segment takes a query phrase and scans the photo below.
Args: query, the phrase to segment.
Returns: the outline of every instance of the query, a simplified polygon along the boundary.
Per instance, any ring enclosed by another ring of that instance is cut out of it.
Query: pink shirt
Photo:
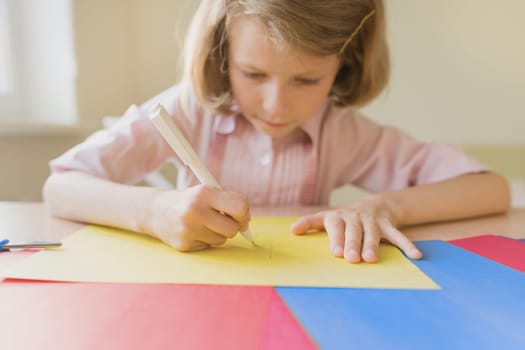
[[[338,108],[328,99],[319,112],[286,138],[274,139],[258,131],[239,113],[228,116],[217,116],[201,109],[195,103],[191,103],[191,117],[184,117],[176,98],[181,86],[175,86],[139,107],[134,105],[110,128],[96,132],[83,142],[49,163],[53,171],[79,170],[120,183],[135,184],[170,160],[174,161],[178,169],[177,188],[184,188],[198,183],[189,169],[185,168],[149,120],[148,110],[160,102],[166,109],[224,188],[247,195],[251,205],[279,206],[290,205],[327,205],[331,190],[346,184],[352,184],[373,192],[401,189],[406,187],[440,181],[463,174],[485,171],[486,167],[451,145],[419,142],[396,128],[380,125],[366,118],[350,107]]]

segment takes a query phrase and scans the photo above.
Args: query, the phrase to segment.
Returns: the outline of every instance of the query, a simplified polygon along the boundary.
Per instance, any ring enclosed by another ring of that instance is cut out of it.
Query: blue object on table
[[[362,348],[377,349],[521,349],[525,343],[523,328],[525,321],[525,274],[442,241],[422,241],[415,243],[425,256],[423,260],[412,261],[440,286],[442,290],[409,290],[277,287],[277,290],[289,308],[311,337],[322,349]]]
[[[1,240],[0,243],[0,251],[4,250],[3,249],[3,246],[9,243],[9,240],[7,239],[3,239],[5,240]]]

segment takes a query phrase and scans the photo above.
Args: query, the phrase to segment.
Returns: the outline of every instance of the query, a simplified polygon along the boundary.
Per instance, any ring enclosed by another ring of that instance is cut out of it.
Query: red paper
[[[504,237],[491,235],[484,235],[475,237],[453,240],[449,241],[450,243],[504,265],[513,268],[522,272],[525,272],[525,242],[520,241]]]
[[[89,349],[140,349],[149,348],[206,349],[315,349],[315,346],[274,289],[270,287],[211,286],[136,284],[86,284],[13,280],[9,279],[0,284],[0,334],[3,340],[0,348],[26,350],[48,348]],[[0,271],[35,252],[30,251],[0,253]]]
[[[262,349],[273,350],[280,350],[299,349],[303,350],[316,349],[316,346],[299,323],[294,317],[281,298],[278,293],[274,290],[272,294],[267,321],[267,331],[264,337]]]
[[[209,286],[142,284],[88,284],[66,283],[15,283],[5,282],[0,285],[0,335],[2,339],[1,348],[6,349],[221,349],[260,349],[267,325],[268,310],[274,291],[272,287]]]

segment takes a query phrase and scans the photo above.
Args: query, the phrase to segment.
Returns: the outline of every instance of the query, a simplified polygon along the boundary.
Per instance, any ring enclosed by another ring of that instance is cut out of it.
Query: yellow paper
[[[299,236],[291,234],[289,228],[296,218],[253,218],[249,227],[255,235],[256,247],[239,235],[228,241],[225,245],[198,252],[187,253],[179,252],[156,239],[121,230],[94,226],[89,226],[74,233],[63,241],[63,249],[41,251],[16,264],[5,272],[5,277],[27,279],[85,282],[119,282],[245,285],[386,288],[439,289],[436,284],[405,257],[397,248],[387,245],[380,245],[380,262],[373,264],[362,263],[351,264],[330,254],[326,233],[315,233]]]

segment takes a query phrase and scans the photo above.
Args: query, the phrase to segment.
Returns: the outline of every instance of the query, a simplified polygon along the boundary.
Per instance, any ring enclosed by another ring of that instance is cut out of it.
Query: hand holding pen
[[[228,192],[205,185],[199,185],[181,190],[158,190],[150,206],[148,217],[147,232],[160,239],[171,246],[180,251],[192,251],[201,250],[208,247],[224,244],[227,240],[236,236],[238,232],[246,229],[249,216],[247,210],[247,201],[237,194]]]
[[[224,191],[216,180],[200,159],[189,143],[161,105],[157,105],[151,112],[151,119],[153,123],[167,142],[179,157],[193,172],[202,184],[185,190],[175,191],[165,191],[159,194],[155,201],[156,208],[152,209],[158,213],[151,216],[155,219],[151,225],[156,236],[179,250],[188,251],[201,249],[211,245],[216,245],[224,243],[226,239],[231,238],[239,232],[249,241],[253,243],[253,237],[248,228],[249,215],[247,199],[238,194]],[[171,213],[174,215],[168,215],[164,213]]]

